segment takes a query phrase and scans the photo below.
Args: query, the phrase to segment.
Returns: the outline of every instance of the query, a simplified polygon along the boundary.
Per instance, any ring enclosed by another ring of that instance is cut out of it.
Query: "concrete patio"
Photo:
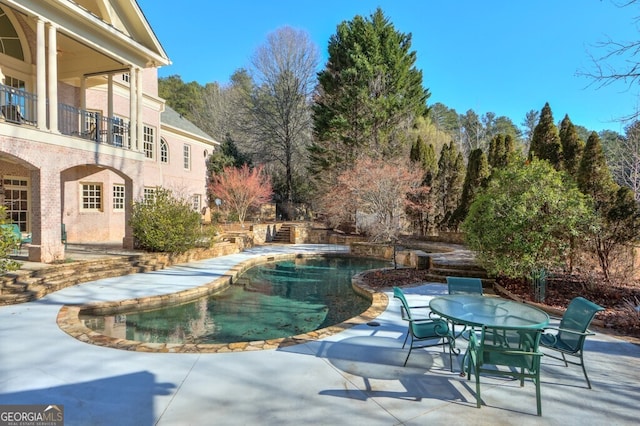
[[[278,349],[209,354],[141,353],[85,344],[62,332],[55,322],[62,305],[126,299],[168,293],[204,284],[251,256],[288,252],[343,251],[345,247],[316,245],[259,246],[243,253],[179,265],[159,271],[99,280],[68,288],[31,303],[0,307],[0,404],[63,404],[66,425],[263,425],[267,424],[386,425],[448,424],[527,425],[636,425],[640,416],[640,347],[601,332],[587,340],[586,362],[593,389],[587,389],[581,370],[544,356],[542,363],[542,417],[535,416],[535,387],[528,381],[522,389],[516,381],[482,377],[484,406],[477,410],[473,382],[459,376],[457,361],[453,373],[449,371],[448,358],[440,348],[414,350],[406,367],[402,366],[407,351],[401,348],[407,325],[400,319],[399,304],[389,292],[389,306],[376,320],[380,326],[360,325],[324,339]],[[444,284],[429,283],[405,290],[410,302],[427,302],[430,297],[447,292]]]

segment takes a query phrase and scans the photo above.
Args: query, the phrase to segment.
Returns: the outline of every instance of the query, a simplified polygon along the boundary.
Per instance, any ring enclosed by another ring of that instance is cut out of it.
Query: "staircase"
[[[287,244],[291,243],[292,227],[290,224],[282,224],[280,228],[276,233],[272,240],[273,243]]]
[[[483,288],[486,293],[493,293],[493,287],[495,280],[488,277],[487,272],[476,264],[469,261],[461,261],[446,255],[444,256],[433,256],[431,266],[429,269],[429,279],[434,282],[446,283],[446,276],[469,277],[480,278],[483,284]]]
[[[84,282],[106,278],[162,269],[168,266],[165,260],[161,260],[155,256],[143,255],[130,255],[57,265],[33,271],[27,270],[20,270],[0,276],[0,305],[7,305],[26,302],[41,298],[46,295],[64,288]]]

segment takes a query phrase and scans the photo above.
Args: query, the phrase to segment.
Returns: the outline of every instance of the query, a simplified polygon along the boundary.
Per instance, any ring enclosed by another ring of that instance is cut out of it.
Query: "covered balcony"
[[[86,110],[62,103],[58,103],[57,111],[59,132],[64,135],[80,138],[125,149],[131,149],[129,133],[130,123],[121,118],[104,116],[100,112]],[[20,125],[36,127],[38,122],[37,109],[37,95],[24,90],[0,84],[0,118],[6,122]]]

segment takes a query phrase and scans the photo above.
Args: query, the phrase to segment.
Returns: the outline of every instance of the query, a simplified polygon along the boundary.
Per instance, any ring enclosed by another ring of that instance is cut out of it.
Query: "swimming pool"
[[[213,344],[275,339],[302,334],[339,323],[364,312],[370,306],[371,301],[355,293],[350,285],[352,276],[364,270],[389,267],[391,263],[382,260],[341,256],[297,258],[270,262],[250,268],[236,279],[233,285],[216,294],[187,303],[144,312],[132,312],[95,316],[81,315],[80,319],[85,326],[106,336],[140,342],[190,344]]]

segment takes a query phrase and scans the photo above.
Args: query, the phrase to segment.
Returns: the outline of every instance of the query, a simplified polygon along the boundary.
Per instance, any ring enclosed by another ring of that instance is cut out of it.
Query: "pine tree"
[[[486,184],[490,175],[490,167],[486,156],[481,149],[475,149],[470,154],[459,205],[451,217],[450,226],[451,229],[457,230],[466,217],[469,211],[471,205],[480,191]],[[504,138],[500,139],[504,142]]]
[[[434,148],[432,144],[427,145],[419,135],[411,148],[410,157],[411,162],[418,164],[426,175],[430,171],[433,175],[437,170],[437,162]]]
[[[575,177],[577,173],[585,144],[579,137],[575,127],[567,114],[565,116],[561,123],[559,131],[559,136],[561,141],[563,156],[564,168],[570,175]]]
[[[548,103],[546,103],[540,113],[540,119],[534,130],[530,147],[529,155],[529,159],[535,158],[546,160],[551,163],[556,170],[562,170],[562,145],[560,139],[559,133],[554,121],[551,109]]]
[[[492,138],[489,144],[488,157],[488,162],[491,167],[495,168],[500,167],[500,160],[505,157],[504,153],[505,147],[505,142],[504,137],[501,133]],[[471,162],[471,155],[470,160]]]
[[[438,172],[433,183],[434,196],[436,201],[435,212],[435,218],[437,225],[440,230],[448,230],[449,222],[451,217],[458,206],[462,192],[462,188],[465,176],[465,169],[463,156],[457,149],[453,141],[448,145],[443,146],[438,164]]]
[[[410,160],[421,168],[423,175],[420,187],[407,195],[409,203],[406,213],[408,218],[411,222],[414,230],[418,235],[428,235],[434,232],[435,224],[435,204],[434,199],[435,191],[432,190],[433,179],[437,172],[437,161],[433,144],[426,145],[421,137],[417,137],[412,147],[410,154]]]
[[[591,196],[595,203],[596,210],[600,210],[613,199],[618,188],[608,167],[600,139],[596,132],[592,132],[587,141],[577,173],[577,181],[579,189],[585,194]]]
[[[325,69],[318,74],[318,91],[313,108],[314,141],[310,149],[310,170],[317,179],[334,176],[354,163],[356,158],[364,156],[387,159],[405,155],[409,147],[408,131],[415,118],[427,114],[426,101],[430,94],[422,86],[422,72],[415,67],[416,53],[411,50],[411,35],[398,32],[379,8],[368,19],[358,16],[339,25],[335,34],[330,37],[328,48],[329,57]]]
[[[592,132],[587,141],[577,174],[577,181],[579,189],[593,199],[595,212],[599,220],[597,224],[594,236],[594,249],[598,257],[606,281],[610,278],[610,256],[616,247],[637,239],[640,231],[638,208],[631,191],[627,188],[620,188],[615,182],[606,162],[599,136],[596,132]]]

